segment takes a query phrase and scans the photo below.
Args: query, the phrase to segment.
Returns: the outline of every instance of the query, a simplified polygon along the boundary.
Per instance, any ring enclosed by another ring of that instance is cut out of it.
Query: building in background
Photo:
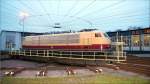
[[[122,40],[124,43],[124,50],[130,53],[150,53],[150,28],[145,28],[143,29],[137,29],[131,30],[121,31],[111,32],[107,32],[110,37],[112,41],[117,41],[117,37],[119,42],[120,41]]]
[[[13,50],[19,50],[21,47],[21,33],[20,32],[10,31],[1,31],[0,36],[0,50],[3,51],[7,51],[12,49]]]
[[[4,51],[15,50],[20,50],[22,47],[22,37],[24,36],[35,35],[39,35],[43,33],[36,33],[30,32],[26,32],[22,33],[24,32],[12,31],[6,31],[4,30],[0,32],[0,51]]]

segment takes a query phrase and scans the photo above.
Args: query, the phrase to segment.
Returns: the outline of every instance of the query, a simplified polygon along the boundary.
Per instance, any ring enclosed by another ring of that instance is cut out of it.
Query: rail
[[[122,61],[126,61],[126,53],[124,52],[114,52],[116,51],[110,52],[94,51],[66,51],[50,50],[13,50],[15,51],[11,51],[10,54],[13,56],[17,55],[18,56],[31,56],[46,57],[61,58],[73,59],[77,59],[90,60],[98,60],[113,61],[118,61],[118,62]]]

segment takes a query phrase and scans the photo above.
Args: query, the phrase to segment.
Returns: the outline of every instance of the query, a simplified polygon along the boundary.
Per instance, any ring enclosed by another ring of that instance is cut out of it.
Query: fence
[[[49,50],[25,50],[19,51],[21,50],[14,50],[16,51],[12,51],[9,53],[13,56],[17,55],[18,56],[34,56],[43,57],[47,57],[51,58],[49,57],[60,58],[72,59],[76,59],[91,60],[99,60],[114,61],[119,61],[117,62],[122,61],[126,61],[126,53],[124,52],[118,52],[114,51],[110,52],[111,51],[107,52],[109,51],[104,52],[100,51],[65,51]]]

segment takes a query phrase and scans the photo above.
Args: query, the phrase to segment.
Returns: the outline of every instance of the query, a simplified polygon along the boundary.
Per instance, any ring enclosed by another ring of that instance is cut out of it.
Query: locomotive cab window
[[[95,33],[95,37],[101,37],[101,34],[99,33]]]
[[[104,36],[106,37],[109,37],[106,32],[105,34],[104,32]]]

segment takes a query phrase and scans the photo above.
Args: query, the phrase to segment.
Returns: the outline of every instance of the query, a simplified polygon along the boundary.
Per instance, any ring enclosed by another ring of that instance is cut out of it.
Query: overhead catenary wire
[[[93,24],[90,20],[89,20],[79,17],[72,16],[68,16],[68,17],[75,18],[75,19],[83,21],[89,24],[91,28]],[[73,22],[68,22],[71,23]]]
[[[61,0],[58,0],[57,11],[57,15],[59,15],[60,6]]]
[[[143,19],[148,19],[149,16],[143,17],[139,17],[137,18],[138,15],[130,15],[126,16],[123,16],[117,19],[118,22],[120,22],[120,20],[126,21],[125,20],[128,22],[128,19],[134,19],[135,20],[140,18],[140,20]],[[79,19],[82,21],[84,21],[91,25],[93,25],[90,21],[82,19],[83,18],[76,18]],[[108,19],[104,19],[106,20],[113,21],[114,23],[113,19],[109,18]],[[102,24],[106,24],[110,22],[101,21],[99,22],[105,22]],[[134,17],[132,18],[126,18],[128,17]],[[140,16],[140,15],[139,14],[139,16]],[[136,18],[135,19],[135,17],[136,17]]]
[[[16,15],[17,14],[11,13],[8,11],[4,11],[0,10],[0,15],[2,20],[2,14],[6,14],[6,13],[10,16],[12,16],[10,17],[15,19],[19,17]],[[9,18],[9,17],[8,16],[8,18]]]
[[[32,17],[32,14],[35,14],[39,12],[35,11],[32,7],[30,7],[26,4],[21,1],[23,0],[17,0],[20,4],[29,10],[31,10],[33,11],[29,13],[32,13],[30,14]],[[20,9],[20,11],[21,11],[21,10]]]
[[[34,28],[38,27],[42,28],[40,27],[45,28],[49,28],[49,26],[43,25],[45,26],[41,25],[29,25],[26,27],[36,27]],[[98,27],[101,28],[102,26],[102,25],[106,26],[107,25],[112,25],[109,23],[105,24],[100,24],[94,26],[94,27]],[[124,25],[120,26],[122,25],[114,25],[119,28],[119,27],[123,28],[121,27],[127,28],[127,25],[122,26]],[[140,22],[140,23],[144,21],[140,21],[141,20],[137,21],[135,19],[134,23],[139,23]],[[13,26],[14,25],[15,26],[12,22],[12,24],[13,25],[9,24],[3,26],[8,26],[6,27],[11,26],[9,27]],[[128,23],[129,22],[124,22],[124,24]],[[133,25],[128,25],[128,27],[131,26]],[[124,19],[124,21],[125,21],[125,20]],[[127,20],[126,19],[126,21],[127,21]],[[135,25],[134,24],[134,26],[135,26]],[[110,26],[108,26],[108,27],[109,27]],[[45,29],[45,31],[46,31],[46,30]]]
[[[95,18],[92,18],[92,21],[99,20],[99,19],[103,19],[104,17],[104,19],[108,18],[121,16],[123,15],[127,16],[126,15],[139,14],[142,12],[138,9],[139,10],[135,10],[130,12],[127,12],[123,13],[125,12],[117,14],[112,14],[108,16],[99,17]],[[129,8],[128,10],[130,10]],[[146,10],[147,10],[147,9],[146,8]]]
[[[125,1],[127,0],[122,0],[120,1],[119,1],[115,3],[113,3],[105,7],[99,9],[91,12],[83,15],[84,16],[94,14],[100,13],[98,12],[100,11],[102,15],[102,11],[103,11],[116,6],[121,4]],[[82,16],[81,15],[81,17],[82,17]]]
[[[125,14],[125,16],[132,15],[133,14],[138,15],[142,12],[138,9],[139,10],[135,10],[131,12],[125,12],[127,13],[122,12],[124,13],[115,14],[107,16],[105,16],[94,18],[92,17],[90,20],[94,21],[99,20],[101,20],[114,17],[121,17],[119,16],[123,17],[122,16],[124,17]],[[64,23],[73,22],[75,20],[69,20],[71,21],[62,22]],[[130,10],[129,8],[128,10]],[[146,8],[146,10],[147,10],[147,9]]]
[[[148,19],[148,17],[140,17],[136,18],[130,19],[132,18],[128,19],[130,18],[124,18],[117,20],[117,22],[123,22],[124,25],[124,23],[128,23],[133,20],[134,20],[134,23],[139,22],[144,22],[143,21],[143,19]],[[106,22],[98,24],[94,24],[97,25],[107,25],[111,23],[112,24],[114,24],[116,21],[114,21],[108,20],[111,22]],[[142,18],[142,21],[141,20]],[[137,20],[137,21],[136,22],[136,20]],[[138,20],[139,20],[140,21],[138,21]],[[148,21],[147,20],[147,22],[148,22]],[[119,25],[118,24],[118,26],[119,26]],[[130,26],[130,25],[129,24],[129,26]]]
[[[70,8],[67,13],[66,13],[62,19],[62,23],[64,19],[64,18],[68,16],[71,12],[72,10],[73,12],[73,10],[77,5],[79,2],[79,0],[75,0],[75,2],[72,6],[71,8],[70,6]]]
[[[99,12],[97,11],[103,11],[107,9],[111,8],[120,4],[124,2],[126,0],[122,0],[120,1],[119,1],[115,3],[111,4],[106,7],[104,7],[93,12],[88,13],[83,16],[79,16],[81,17],[85,17],[84,16],[93,14],[94,12],[94,14]],[[74,21],[72,20],[71,18],[70,22]]]
[[[92,0],[89,4],[84,7],[74,14],[70,16],[76,16],[88,9],[88,8],[96,2],[96,0]],[[71,19],[71,21],[72,21],[72,20]]]
[[[97,20],[101,20],[99,21],[104,20],[110,19],[114,17],[115,18],[116,17],[120,17],[121,19],[121,17],[125,18],[130,17],[134,17],[140,15],[140,13],[128,13],[126,14],[127,13],[120,15],[122,14],[116,14],[109,16],[101,17],[94,20],[91,20],[95,22]],[[67,21],[63,23],[70,23],[74,21],[75,19],[72,21]],[[141,15],[142,15],[142,14],[141,13]],[[84,19],[84,18],[83,17],[83,19]]]
[[[90,3],[83,8],[79,10],[79,11],[72,15],[73,16],[74,16],[78,15],[86,10],[92,5],[96,2],[96,0],[92,0]]]
[[[117,20],[117,22],[123,22],[124,23],[126,22],[126,23],[129,23],[129,21],[128,20],[133,20],[128,18],[122,18],[123,19]],[[110,24],[110,23],[113,24],[114,22],[116,22],[116,21],[112,21],[112,22],[105,22],[103,21],[103,22],[98,23],[98,25],[107,25],[107,24]],[[134,18],[135,21],[134,21],[134,23],[137,22],[136,20],[140,20],[142,22],[141,19],[143,20],[143,19],[147,19],[148,17],[144,17],[144,18],[143,17]],[[92,24],[92,27],[96,27],[94,25],[97,25],[96,23]],[[108,20],[111,21],[111,20]],[[138,22],[139,22],[139,21]],[[148,21],[147,21],[148,22]],[[104,22],[104,23],[103,23]],[[119,25],[118,26],[119,26]]]
[[[92,21],[92,24],[96,24],[94,23],[95,21],[96,19],[97,23],[99,19],[100,22],[98,23],[100,24],[104,22],[106,22],[107,25],[107,21],[109,23],[111,23],[106,20],[110,20],[110,21],[114,19],[112,18],[118,18],[118,19],[118,23],[120,18],[121,19],[125,21],[124,19],[131,19],[136,17],[140,18],[142,17],[138,17],[136,14],[139,12],[135,12],[135,15],[134,13],[130,14],[127,14],[130,12],[127,12],[123,13],[122,14],[120,13],[112,15],[105,16],[107,15],[101,16],[95,16],[93,17],[92,16],[93,14],[88,15],[91,16],[92,18],[88,19],[90,18],[80,17],[79,18],[88,20],[87,21],[87,22],[91,20],[94,21],[93,23]],[[13,17],[14,17],[14,20],[16,18],[14,16],[18,17],[16,15],[16,14],[12,12],[13,13],[8,12],[7,17],[9,13],[10,14],[10,18]],[[31,17],[35,18],[33,17],[37,18],[35,17],[38,16],[37,14],[39,14],[39,12],[36,13],[36,11],[33,11],[32,15],[34,16],[31,16]],[[13,9],[15,9],[14,12],[16,10],[17,11],[21,9],[17,6],[13,5],[12,8]],[[46,15],[45,13],[45,15],[43,14],[39,15],[40,16],[39,17],[44,15],[44,16],[51,15],[50,13]],[[9,7],[5,7],[6,9],[6,13],[8,11],[7,8],[9,9]],[[67,24],[66,25],[72,22],[66,22]],[[44,24],[42,23],[35,23],[38,24]],[[101,15],[102,13],[101,14],[97,14],[97,15]],[[72,12],[73,10],[72,8],[72,10],[70,9]],[[95,20],[94,19],[94,17],[96,17]],[[10,7],[12,5],[11,3]],[[16,9],[17,7],[19,9]],[[31,10],[30,8],[29,12]],[[116,23],[117,21],[117,20],[115,21]],[[28,4],[27,5],[30,7]],[[118,6],[117,8],[119,9]],[[79,13],[80,14],[83,12]],[[114,11],[116,11],[115,9]],[[61,16],[60,14],[59,16]],[[148,19],[150,19],[149,17]],[[77,15],[78,17],[78,14]],[[68,16],[69,18],[69,15]],[[30,18],[30,15],[29,17]]]
[[[62,0],[58,0],[57,11],[57,16],[59,16],[60,7],[61,1]],[[57,22],[59,22],[58,20]],[[59,21],[59,18],[58,19]]]
[[[94,26],[95,28],[99,27],[97,28],[101,28],[108,27],[106,29],[109,29],[109,27],[112,28],[117,28],[121,29],[128,28],[131,26],[138,26],[134,24],[135,23],[137,24],[138,23],[143,23],[143,21],[139,21],[141,20],[137,21],[136,20],[132,22],[135,22],[133,24],[128,25],[127,26],[128,22],[124,22],[124,24],[122,25],[115,25],[107,23],[108,24],[99,24]],[[140,26],[144,26],[142,25],[137,25]],[[148,27],[147,25],[146,27]],[[108,31],[110,30],[106,30]]]
[[[4,4],[2,4],[1,7],[1,11],[4,10],[9,12],[6,13],[12,15],[13,18],[15,16],[18,17],[16,14],[12,13],[10,13],[11,9],[5,6],[3,6]],[[4,3],[7,5],[9,5],[9,7],[10,7],[15,10],[12,11],[16,12],[15,11],[17,12],[21,10],[20,8],[16,7],[13,5],[7,2],[8,3]],[[3,12],[1,12],[1,13],[2,13]]]
[[[79,20],[82,21],[85,23],[91,26],[90,27],[92,27],[93,23],[87,20],[79,17],[74,17]],[[70,17],[73,17],[73,16],[70,16]],[[39,25],[39,26],[42,26],[42,25]],[[50,25],[47,25],[47,26],[50,26]],[[44,26],[44,25],[43,25]],[[46,26],[46,25],[45,25]]]
[[[113,17],[105,17],[97,20],[101,21],[105,21],[109,20],[107,21],[114,19],[122,19],[122,18],[126,19],[127,18],[128,19],[133,18],[138,16],[138,17],[144,14],[128,14],[130,15],[125,15]]]
[[[28,16],[33,17],[31,16],[40,12],[35,11],[33,8],[22,2],[22,0],[17,0],[20,4],[26,8],[27,8],[27,10],[31,11],[32,9],[32,12],[28,12],[31,14]],[[20,20],[19,23],[20,25]],[[21,9],[20,11],[22,11]],[[35,21],[34,23],[36,23]],[[28,2],[29,4],[29,1]],[[23,10],[23,12],[24,12],[24,11]],[[39,19],[40,19],[40,18],[39,17]]]
[[[47,13],[48,19],[47,17],[49,24],[52,24],[53,20],[51,16],[50,17],[51,14],[47,12],[46,8],[44,6],[40,0],[39,1],[40,5],[45,13],[46,15]],[[50,21],[50,19],[51,19],[51,20]]]

